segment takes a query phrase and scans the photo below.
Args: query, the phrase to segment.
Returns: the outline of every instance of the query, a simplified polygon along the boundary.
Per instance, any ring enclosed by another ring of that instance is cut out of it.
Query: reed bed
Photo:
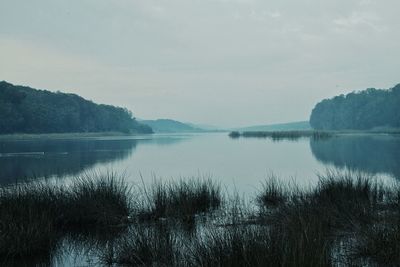
[[[400,266],[400,190],[396,185],[390,186],[381,184],[374,178],[361,173],[332,171],[327,171],[324,175],[320,175],[318,184],[313,188],[301,191],[298,187],[282,184],[277,177],[271,176],[263,182],[263,186],[254,198],[255,208],[242,205],[242,199],[238,197],[230,199],[224,197],[218,184],[209,179],[192,179],[169,182],[157,181],[150,185],[139,188],[132,188],[114,174],[94,177],[83,177],[67,187],[40,183],[21,185],[0,189],[0,263],[39,256],[44,262],[57,253],[58,241],[66,235],[81,230],[93,228],[101,232],[110,233],[121,227],[126,230],[102,240],[103,245],[99,252],[99,260],[103,265],[127,266],[341,266],[359,262],[382,266]],[[195,225],[190,235],[183,234],[179,225]],[[200,218],[215,215],[217,209],[221,218],[201,222]]]
[[[87,177],[79,178],[69,186],[64,186],[43,182],[24,183],[0,189],[0,263],[33,257],[48,258],[57,250],[58,241],[64,236],[72,231],[97,230],[101,229],[107,231],[108,227],[113,227],[125,220],[130,213],[130,196],[128,188],[123,181],[111,174],[91,178]]]
[[[221,206],[222,198],[220,185],[209,179],[197,179],[193,178],[188,180],[181,180],[167,183],[156,179],[150,188],[143,186],[142,190],[145,196],[144,200],[138,212],[139,218],[145,220],[151,220],[170,217],[180,218],[188,220],[192,220],[194,215],[201,213],[205,213],[216,209]]]
[[[245,131],[241,133],[236,131],[231,132],[229,135],[232,138],[237,138],[241,137],[248,138],[269,138],[275,141],[286,140],[297,140],[302,138],[325,139],[333,137],[335,135],[331,132],[323,131],[309,130],[311,131]]]

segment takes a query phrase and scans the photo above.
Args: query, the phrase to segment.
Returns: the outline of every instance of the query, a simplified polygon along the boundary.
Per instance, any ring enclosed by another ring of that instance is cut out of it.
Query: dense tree
[[[337,96],[331,99],[326,99],[317,104],[313,110],[310,119],[310,124],[314,129],[333,130],[351,129],[366,130],[377,128],[400,128],[400,84],[388,90],[370,88],[363,91],[350,93],[346,95]]]
[[[138,123],[133,117],[131,112],[126,109],[109,105],[99,105],[85,99],[75,94],[55,93],[43,90],[38,90],[27,87],[13,85],[4,81],[0,83],[0,134],[11,133],[51,133],[74,132],[98,132],[117,131],[127,133],[151,133],[152,129],[149,126]]]

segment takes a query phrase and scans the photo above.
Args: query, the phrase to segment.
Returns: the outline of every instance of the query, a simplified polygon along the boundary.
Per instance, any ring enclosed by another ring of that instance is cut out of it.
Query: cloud
[[[370,30],[378,31],[382,31],[386,28],[380,25],[381,19],[378,15],[373,13],[354,12],[349,15],[350,16],[345,17],[341,17],[333,20],[333,22],[338,29],[356,30],[357,28],[362,27],[366,27],[372,29]]]
[[[350,90],[371,87],[391,87],[398,81],[400,35],[399,1],[343,0],[331,1],[309,0],[283,0],[279,1],[261,0],[125,0],[112,1],[106,0],[59,1],[49,0],[26,1],[21,0],[3,0],[0,4],[0,79],[35,87],[74,92],[96,101],[125,106],[133,110],[138,117],[146,118],[167,117],[190,121],[230,126],[306,119],[315,103],[321,99]]]

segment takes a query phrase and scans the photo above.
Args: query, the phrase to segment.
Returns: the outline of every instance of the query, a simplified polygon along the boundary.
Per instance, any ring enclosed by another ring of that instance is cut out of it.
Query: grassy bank
[[[57,252],[61,240],[67,235],[74,237],[94,232],[103,236],[102,246],[96,246],[99,264],[129,266],[341,266],[398,266],[400,262],[400,189],[396,186],[385,186],[372,177],[358,173],[330,171],[320,177],[319,182],[314,188],[302,190],[293,185],[285,185],[276,177],[267,178],[253,197],[253,204],[247,205],[239,196],[229,197],[223,195],[219,185],[208,179],[192,179],[169,182],[155,181],[151,185],[131,187],[115,174],[111,173],[103,175],[81,177],[68,186],[59,186],[46,183],[23,184],[2,189],[0,193],[0,258],[2,263],[38,258],[43,262],[48,262]],[[115,234],[116,229],[123,229],[122,234]]]

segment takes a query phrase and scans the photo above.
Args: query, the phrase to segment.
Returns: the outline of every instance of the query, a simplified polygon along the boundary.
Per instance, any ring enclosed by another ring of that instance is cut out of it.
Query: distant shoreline
[[[232,138],[237,138],[241,137],[248,138],[258,138],[289,139],[296,139],[304,137],[311,137],[320,139],[323,138],[328,138],[341,135],[400,135],[400,129],[390,129],[388,130],[330,130],[324,131],[316,130],[312,130],[280,131],[233,131],[228,134]]]
[[[41,139],[66,139],[85,138],[108,137],[114,137],[121,136],[125,137],[130,136],[151,135],[153,134],[133,133],[111,132],[90,132],[86,133],[50,133],[30,134],[26,133],[6,134],[0,134],[0,140],[18,140]]]

